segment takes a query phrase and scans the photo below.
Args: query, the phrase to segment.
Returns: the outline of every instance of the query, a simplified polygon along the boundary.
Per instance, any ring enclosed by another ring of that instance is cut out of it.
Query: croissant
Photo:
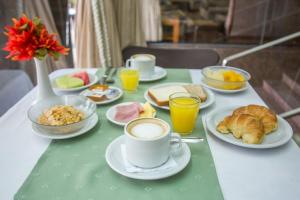
[[[243,143],[254,144],[260,144],[262,141],[264,137],[264,129],[263,124],[260,120],[253,116],[248,114],[241,114],[237,115],[234,115],[225,117],[223,121],[220,122],[217,126],[217,130],[222,133],[226,134],[231,132],[235,138],[242,138]]]
[[[247,106],[241,107],[237,109],[233,112],[233,115],[246,114],[252,115],[262,121],[264,129],[264,133],[267,134],[277,129],[277,119],[276,114],[269,109],[263,106],[255,105],[249,105]]]

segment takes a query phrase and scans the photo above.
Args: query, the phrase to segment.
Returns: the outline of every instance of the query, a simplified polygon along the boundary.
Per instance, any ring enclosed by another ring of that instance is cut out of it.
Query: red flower
[[[55,34],[49,34],[45,26],[41,22],[39,18],[35,18],[32,20],[28,19],[24,14],[19,20],[13,18],[13,26],[5,26],[6,33],[4,34],[8,36],[8,40],[5,47],[2,49],[9,52],[9,56],[5,57],[13,60],[29,60],[35,57],[41,59],[43,59],[47,54],[57,59],[60,54],[67,55],[69,50],[60,44],[55,38]]]

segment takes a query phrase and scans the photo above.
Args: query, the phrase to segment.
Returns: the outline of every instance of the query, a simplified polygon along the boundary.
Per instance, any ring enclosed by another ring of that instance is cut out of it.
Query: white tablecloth
[[[225,199],[234,200],[279,200],[283,199],[294,200],[300,199],[300,192],[299,188],[300,182],[300,150],[293,140],[281,147],[267,150],[257,150],[238,147],[224,142],[208,134],[208,140],[214,160],[221,188]],[[34,135],[26,113],[36,94],[36,89],[34,89],[4,115],[0,120],[0,199],[3,200],[13,199],[13,195],[15,194],[35,165],[37,161],[49,145],[50,140],[44,139]],[[205,110],[201,111],[204,117],[208,112],[226,105],[237,105],[254,103],[263,104],[263,102],[251,87],[244,92],[236,94],[222,94],[216,93],[216,103],[211,107]],[[192,81],[199,84],[201,75],[200,70],[191,70]],[[51,77],[57,76],[67,69],[52,72]]]

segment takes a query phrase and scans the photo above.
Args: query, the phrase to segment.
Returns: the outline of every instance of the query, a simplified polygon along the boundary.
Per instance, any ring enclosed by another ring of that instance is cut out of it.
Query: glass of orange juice
[[[170,94],[169,103],[170,110],[172,125],[173,123],[173,131],[183,135],[191,134],[195,126],[200,106],[200,102],[201,102],[198,96],[188,93],[183,92],[179,92],[171,95]]]
[[[136,91],[139,83],[139,74],[138,70],[125,68],[121,70],[119,75],[122,85],[123,89],[129,91]]]

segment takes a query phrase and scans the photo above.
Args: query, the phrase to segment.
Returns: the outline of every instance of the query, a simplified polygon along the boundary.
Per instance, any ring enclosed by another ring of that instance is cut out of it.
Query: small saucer
[[[138,172],[130,173],[132,172],[127,172],[124,166],[123,159],[121,152],[121,145],[124,144],[125,136],[123,135],[121,136],[120,136],[110,143],[106,150],[106,155],[105,153],[106,160],[109,166],[116,172],[124,176],[135,179],[148,180],[156,180],[166,178],[176,174],[183,170],[186,167],[190,160],[191,154],[190,150],[187,144],[183,143],[182,144],[182,153],[178,154],[171,155],[177,164],[174,168],[162,171],[146,172]]]
[[[92,101],[98,105],[103,105],[111,103],[119,99],[123,96],[123,90],[117,87],[111,86],[108,87],[111,89],[113,89],[117,91],[118,93],[118,95],[113,98],[101,101],[97,101],[93,100],[92,99],[88,97],[88,94],[92,91],[89,89],[84,90],[79,94],[88,98]]]
[[[98,115],[95,113],[87,123],[84,127],[79,130],[72,133],[64,134],[53,134],[45,132],[44,132],[40,130],[36,127],[32,126],[34,133],[39,136],[50,139],[66,139],[75,137],[86,133],[95,126],[98,122]]]
[[[145,78],[147,77],[140,77],[139,81],[142,82],[149,82],[159,80],[163,78],[167,75],[167,73],[166,69],[163,68],[158,66],[155,66],[154,73],[152,76]]]

